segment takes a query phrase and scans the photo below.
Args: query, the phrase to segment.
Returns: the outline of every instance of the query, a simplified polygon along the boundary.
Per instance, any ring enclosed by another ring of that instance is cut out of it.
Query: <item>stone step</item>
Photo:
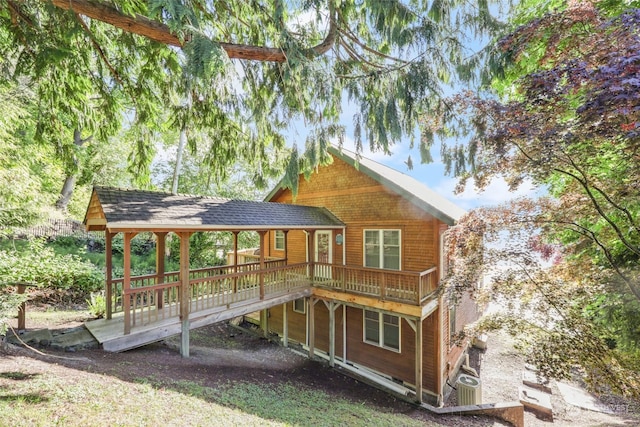
[[[553,412],[550,395],[546,393],[527,387],[519,387],[518,393],[520,402],[522,403],[525,409],[535,414],[537,418],[553,422]]]

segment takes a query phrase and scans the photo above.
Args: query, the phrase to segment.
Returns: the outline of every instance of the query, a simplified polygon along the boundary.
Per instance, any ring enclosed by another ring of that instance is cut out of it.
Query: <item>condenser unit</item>
[[[460,375],[456,383],[458,403],[461,406],[482,404],[481,382],[480,379],[469,375]]]

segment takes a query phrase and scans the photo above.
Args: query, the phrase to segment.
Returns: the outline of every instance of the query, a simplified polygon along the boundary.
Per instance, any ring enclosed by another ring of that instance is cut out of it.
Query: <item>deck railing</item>
[[[201,279],[213,276],[231,274],[237,272],[260,271],[260,262],[255,263],[250,263],[240,264],[236,266],[232,265],[219,266],[190,270],[189,275],[189,279]],[[118,278],[111,281],[111,289],[112,303],[111,312],[114,313],[122,312],[124,308],[123,293],[123,278]],[[158,274],[147,274],[149,275],[137,276],[130,278],[130,285],[131,289],[148,288],[158,285]],[[163,277],[162,283],[165,284],[169,283],[180,282],[180,276],[178,271],[166,272]],[[265,267],[269,268],[274,267],[282,266],[286,264],[286,259],[265,260]],[[158,287],[159,292],[157,300],[160,306],[170,301],[161,299],[164,287]]]
[[[385,300],[394,300],[400,302],[419,305],[437,289],[437,271],[436,267],[420,272],[414,272],[386,270],[321,263],[315,263],[313,282],[315,286],[323,287],[342,291],[370,296]]]
[[[313,272],[309,263],[286,265],[284,260],[267,261],[261,271],[259,263],[225,266],[189,271],[189,313],[221,307],[225,307],[251,300],[260,300],[310,285],[409,304],[420,305],[435,292],[437,285],[437,271],[435,267],[421,272],[394,271],[323,263],[313,263]],[[157,275],[148,275],[131,278],[131,288],[125,291],[121,290],[123,279],[117,279],[112,282],[112,291],[116,302],[112,307],[118,311],[124,311],[125,333],[129,333],[132,327],[144,325],[180,315],[181,282],[178,271],[164,274],[164,283],[156,284]]]
[[[195,312],[218,307],[228,307],[233,304],[254,299],[262,299],[294,289],[309,286],[311,282],[306,274],[307,264],[284,265],[280,262],[270,262],[272,267],[261,270],[247,264],[242,265],[242,271],[227,273],[236,266],[226,266],[202,270],[190,271],[189,290],[189,312]],[[177,280],[167,283],[133,287],[122,292],[121,298],[124,315],[125,334],[129,333],[132,327],[145,325],[180,315],[181,282]],[[130,279],[132,283],[153,283],[149,276],[143,276]],[[165,277],[180,277],[175,273],[168,273]]]

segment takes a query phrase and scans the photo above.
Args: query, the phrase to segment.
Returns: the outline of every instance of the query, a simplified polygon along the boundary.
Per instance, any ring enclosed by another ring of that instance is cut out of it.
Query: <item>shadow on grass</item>
[[[24,394],[0,394],[0,401],[3,402],[20,403],[37,404],[49,401],[49,398],[40,393],[26,393]]]
[[[13,371],[15,372],[0,372],[0,378],[13,380],[17,381],[21,381],[30,380],[35,378],[40,375],[36,373],[25,373],[17,371]]]

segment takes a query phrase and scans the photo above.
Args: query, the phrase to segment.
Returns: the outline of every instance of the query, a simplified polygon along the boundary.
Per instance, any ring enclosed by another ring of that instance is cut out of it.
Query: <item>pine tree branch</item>
[[[64,10],[70,10],[95,20],[101,21],[128,32],[133,33],[163,44],[179,47],[184,47],[184,41],[170,31],[168,26],[138,14],[131,16],[125,15],[111,5],[98,0],[50,0],[53,5]],[[263,46],[256,46],[221,42],[217,42],[231,59],[239,59],[269,62],[287,62],[286,53],[283,49]],[[322,55],[330,50],[336,42],[337,30],[333,1],[329,0],[330,24],[328,32],[324,40],[319,44],[306,50],[305,54],[312,57]]]

